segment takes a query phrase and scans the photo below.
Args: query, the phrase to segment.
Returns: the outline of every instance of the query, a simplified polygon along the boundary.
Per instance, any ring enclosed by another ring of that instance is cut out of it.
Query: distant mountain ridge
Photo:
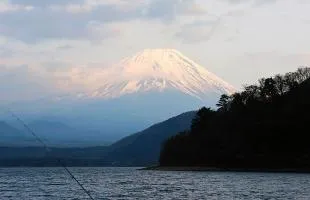
[[[110,144],[113,140],[112,141],[107,134],[106,138],[102,138],[100,131],[95,131],[79,129],[73,128],[61,122],[54,121],[40,120],[35,120],[27,125],[48,144],[54,147],[82,147],[89,146],[106,145]]]
[[[107,135],[104,139],[100,132],[87,130],[75,129],[65,124],[60,122],[53,121],[37,120],[39,121],[34,121],[27,124],[29,128],[37,134],[48,146],[53,147],[84,147],[101,145],[102,146],[111,144],[115,138]],[[41,142],[40,144],[23,126],[17,128],[3,121],[0,121],[0,146],[20,146],[24,147],[31,146],[41,146]]]
[[[32,137],[28,135],[23,134],[23,132],[19,130],[14,127],[3,121],[0,121],[0,146],[28,146],[26,145],[32,146],[36,145],[35,143],[35,139]]]
[[[184,131],[189,129],[192,120],[196,114],[195,110],[190,112],[187,112],[153,125],[146,129],[137,133],[131,135],[120,140],[109,146],[82,148],[50,148],[53,150],[48,154],[46,153],[44,148],[39,146],[33,147],[0,147],[0,166],[59,166],[55,157],[56,156],[65,160],[68,166],[144,166],[152,164],[157,164],[160,152],[161,145],[165,140],[181,131]]]

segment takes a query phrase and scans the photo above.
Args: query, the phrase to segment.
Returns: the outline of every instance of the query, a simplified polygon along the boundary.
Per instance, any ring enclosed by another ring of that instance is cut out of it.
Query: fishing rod
[[[8,113],[20,123],[21,123],[26,130],[40,143],[42,144],[46,152],[51,152],[51,150],[41,138],[25,123],[21,118],[14,114],[11,110],[7,109],[6,109]],[[65,164],[66,163],[60,162],[62,161],[58,158],[57,157],[57,162],[63,167],[68,174],[79,186],[87,195],[91,200],[95,200],[90,193],[80,182],[73,174]]]

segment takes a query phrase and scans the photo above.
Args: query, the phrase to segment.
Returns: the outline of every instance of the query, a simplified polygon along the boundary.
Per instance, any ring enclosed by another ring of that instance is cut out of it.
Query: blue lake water
[[[136,168],[70,168],[73,173],[90,192],[95,199],[158,199],[162,200],[183,199],[206,199],[211,200],[224,199],[262,199],[266,200],[281,199],[302,199],[306,200],[310,199],[310,174],[262,173],[245,173],[223,172],[172,172],[150,171],[137,171]],[[9,199],[14,200],[27,199],[36,200],[87,199],[87,197],[78,186],[66,173],[62,168],[0,168],[0,199],[3,200]]]

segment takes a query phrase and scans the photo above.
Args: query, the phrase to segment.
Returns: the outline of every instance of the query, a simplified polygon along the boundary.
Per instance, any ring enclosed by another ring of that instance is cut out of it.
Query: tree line
[[[199,166],[225,168],[256,168],[281,169],[285,168],[310,169],[310,133],[309,129],[310,119],[309,115],[310,111],[310,68],[306,67],[301,67],[297,71],[266,78],[260,79],[257,84],[249,85],[245,86],[243,91],[229,95],[223,94],[220,98],[217,104],[218,110],[204,107],[199,110],[193,121],[189,131],[182,132],[170,138],[163,144],[159,160],[161,166]]]

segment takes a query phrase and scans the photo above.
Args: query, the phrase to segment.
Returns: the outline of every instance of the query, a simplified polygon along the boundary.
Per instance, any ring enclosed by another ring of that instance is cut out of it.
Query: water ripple
[[[236,199],[253,199],[257,200],[264,199],[298,199],[303,200],[310,199],[310,175],[306,174],[256,173],[210,172],[168,172],[146,171],[138,171],[134,168],[71,168],[72,171],[81,182],[91,193],[97,199],[104,200],[133,199],[167,200],[182,199],[205,199],[216,200],[221,199],[225,200]],[[60,168],[0,168],[0,199],[16,200],[23,199],[45,200],[46,199],[52,200],[67,199],[73,200],[82,199],[87,199],[87,197],[70,177],[68,177],[64,170]]]

